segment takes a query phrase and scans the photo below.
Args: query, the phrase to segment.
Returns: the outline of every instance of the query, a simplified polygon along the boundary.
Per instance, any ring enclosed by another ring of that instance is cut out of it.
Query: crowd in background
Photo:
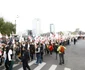
[[[57,55],[59,52],[57,50],[60,45],[67,46],[65,45],[70,45],[70,42],[73,41],[75,45],[77,40],[74,38],[70,41],[69,37],[67,40],[59,42],[57,40],[53,42],[50,40],[49,39],[48,43],[42,42],[44,43],[39,42],[35,43],[35,41],[30,41],[32,42],[28,41],[24,41],[20,42],[19,41],[15,41],[15,42],[14,44],[12,39],[6,40],[4,40],[0,43],[2,43],[0,46],[0,64],[1,66],[4,62],[6,70],[12,70],[12,69],[14,62],[18,62],[16,63],[22,62],[23,64],[23,69],[26,70],[26,66],[29,70],[31,70],[29,66],[28,64],[27,66],[28,62],[28,61],[32,61],[32,60],[36,59],[36,63],[35,64],[43,63],[42,62],[44,58],[43,59],[43,55],[50,54],[51,56],[54,51],[56,54],[55,58],[57,59]]]

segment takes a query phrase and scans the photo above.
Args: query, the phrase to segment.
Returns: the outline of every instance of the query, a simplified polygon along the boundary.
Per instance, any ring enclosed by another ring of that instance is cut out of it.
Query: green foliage
[[[3,18],[0,18],[0,31],[3,35],[7,35],[5,34],[9,35],[13,33],[15,33],[16,29],[15,27],[17,27],[15,25],[10,22],[5,22]]]

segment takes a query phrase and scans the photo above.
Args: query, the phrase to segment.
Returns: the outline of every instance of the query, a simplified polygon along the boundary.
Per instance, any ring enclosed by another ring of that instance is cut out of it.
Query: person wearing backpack
[[[49,46],[50,54],[52,55],[53,50],[53,46],[50,42]]]
[[[59,53],[59,57],[60,61],[59,65],[64,64],[64,55],[66,47],[64,47],[64,46],[60,44],[60,45],[57,50]]]

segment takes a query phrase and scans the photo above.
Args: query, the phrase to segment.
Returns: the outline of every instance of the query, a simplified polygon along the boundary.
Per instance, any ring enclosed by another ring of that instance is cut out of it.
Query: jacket
[[[22,54],[21,61],[23,62],[27,62],[30,58],[28,54],[28,51],[26,50],[24,50]]]

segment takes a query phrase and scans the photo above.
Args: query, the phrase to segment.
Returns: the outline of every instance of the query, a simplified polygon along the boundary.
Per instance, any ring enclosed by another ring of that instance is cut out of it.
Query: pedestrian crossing
[[[39,70],[44,66],[47,64],[44,62],[43,62],[37,66],[34,70]]]
[[[64,68],[64,70],[72,70],[69,68]]]
[[[36,65],[37,66],[33,69],[31,70],[45,70],[43,69],[46,64],[47,66],[47,63],[46,62],[42,62],[41,64]],[[53,64],[50,66],[49,66],[48,70],[57,70],[58,66],[59,65]],[[33,65],[35,65],[36,62],[36,60],[34,60],[28,63],[30,67]],[[65,67],[61,70],[72,70],[69,68]],[[13,67],[13,69],[17,66],[20,64],[14,64]],[[17,70],[23,70],[23,69],[22,65],[20,68],[16,69]],[[4,70],[6,69],[1,69]],[[47,69],[46,68],[46,70],[47,70]],[[58,70],[59,70],[59,69],[58,68]]]
[[[48,69],[51,70],[55,70],[57,67],[57,65],[53,65]]]
[[[36,64],[36,60],[34,60],[28,64],[30,65],[28,66],[32,66],[35,62]],[[22,66],[20,69],[17,70],[23,70]]]

